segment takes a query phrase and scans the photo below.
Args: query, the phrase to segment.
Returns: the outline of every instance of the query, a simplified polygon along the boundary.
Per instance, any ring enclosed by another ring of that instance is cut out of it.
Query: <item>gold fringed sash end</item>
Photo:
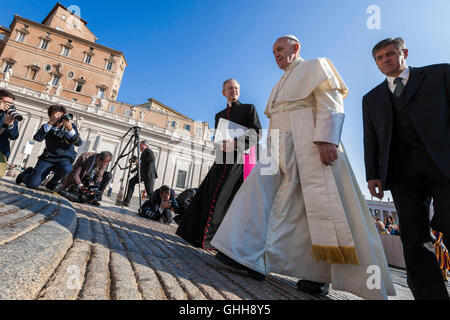
[[[347,264],[358,265],[360,264],[355,247],[341,247],[329,246],[313,245],[311,255],[315,260],[324,262],[332,264]]]

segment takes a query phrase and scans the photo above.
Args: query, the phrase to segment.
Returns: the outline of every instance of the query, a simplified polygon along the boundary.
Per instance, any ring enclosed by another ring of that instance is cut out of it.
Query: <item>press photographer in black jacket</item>
[[[52,170],[55,176],[47,183],[46,187],[51,190],[55,190],[58,182],[67,176],[72,170],[72,163],[75,161],[76,153],[73,146],[80,146],[82,142],[75,124],[70,121],[72,116],[66,113],[65,107],[60,105],[51,105],[48,110],[49,122],[43,125],[32,138],[38,142],[45,141],[46,146],[43,153],[39,156],[37,164],[34,168],[28,168],[22,173],[17,176],[16,180],[16,184],[25,183],[28,188],[37,188]]]
[[[154,154],[149,147],[149,143],[145,140],[141,140],[139,147],[141,152],[140,161],[140,179],[144,182],[145,188],[148,198],[150,198],[152,194],[154,187],[154,182],[158,177],[155,164],[156,159]],[[139,181],[137,174],[129,180],[128,189],[125,199],[121,204],[124,206],[129,206],[129,204],[133,195],[135,186]]]
[[[175,197],[175,192],[166,185],[163,185],[153,193],[150,199],[145,202],[142,206],[139,211],[139,215],[150,219],[156,221],[160,221],[166,224],[171,224],[173,220],[173,212],[180,208],[178,203]]]

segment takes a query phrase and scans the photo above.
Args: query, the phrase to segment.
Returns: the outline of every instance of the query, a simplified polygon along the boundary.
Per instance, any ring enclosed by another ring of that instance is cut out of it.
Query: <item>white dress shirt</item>
[[[402,82],[406,87],[406,84],[408,81],[410,73],[410,69],[408,66],[398,77],[402,78]],[[387,76],[388,85],[391,92],[394,93],[395,88],[396,84],[394,82],[397,77],[393,77]]]

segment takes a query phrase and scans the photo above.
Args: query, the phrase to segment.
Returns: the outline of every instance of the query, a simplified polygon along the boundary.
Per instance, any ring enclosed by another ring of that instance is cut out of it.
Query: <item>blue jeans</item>
[[[50,171],[54,171],[54,177],[47,183],[47,187],[54,187],[60,180],[65,178],[72,170],[72,162],[68,159],[64,159],[56,163],[49,162],[42,159],[39,159],[36,165],[32,171],[24,173],[23,181],[28,188],[35,188],[39,187],[50,172]]]

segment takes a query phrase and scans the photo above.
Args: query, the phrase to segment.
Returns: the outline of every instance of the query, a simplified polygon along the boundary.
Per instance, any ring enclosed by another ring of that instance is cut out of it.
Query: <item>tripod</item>
[[[131,128],[126,132],[122,138],[123,140],[133,129],[133,133],[127,143],[122,150],[119,156],[112,167],[111,172],[117,165],[122,170],[128,169],[127,182],[124,194],[125,196],[128,192],[128,189],[132,166],[133,166],[132,162],[129,163],[129,166],[121,167],[119,163],[120,159],[128,156],[131,154],[130,160],[136,157],[137,161],[138,190],[139,192],[139,208],[141,207],[142,203],[140,185],[141,178],[140,165],[140,150],[139,146],[140,142],[140,134],[141,128],[137,126]],[[130,144],[132,145],[131,149],[126,153],[127,148]],[[137,157],[135,154],[136,151]]]

